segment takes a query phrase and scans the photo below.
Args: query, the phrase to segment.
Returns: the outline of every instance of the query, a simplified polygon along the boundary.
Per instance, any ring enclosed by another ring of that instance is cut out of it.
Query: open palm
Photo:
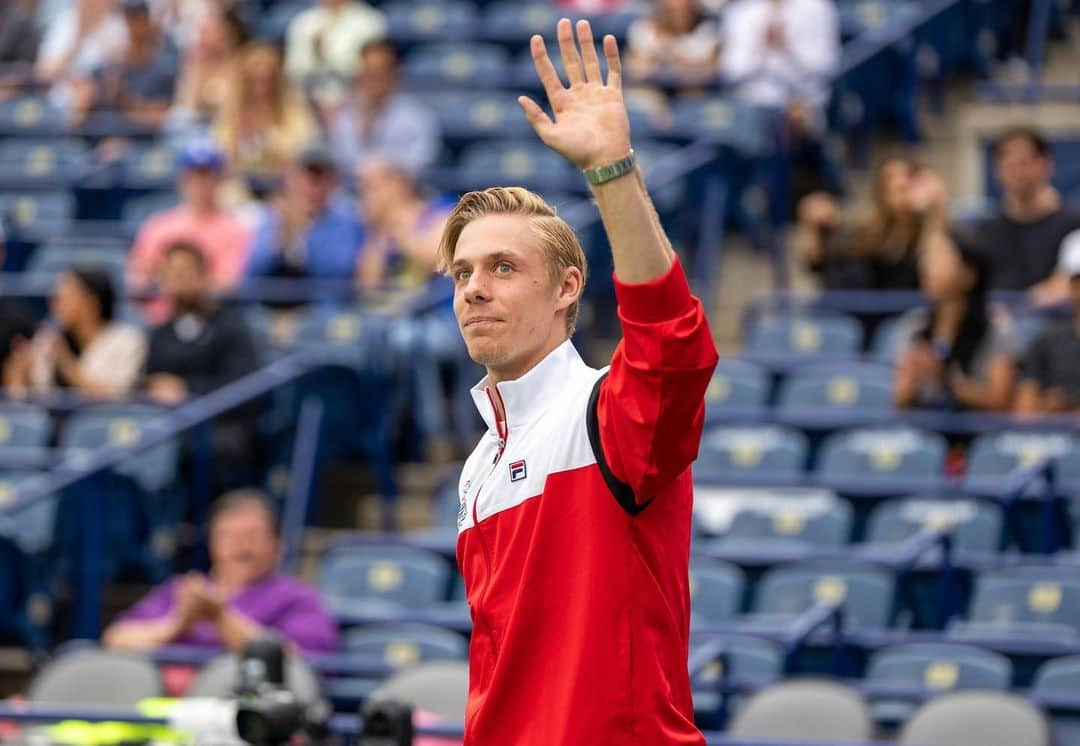
[[[577,23],[577,45],[574,40],[574,29],[569,19],[561,19],[557,27],[558,42],[570,87],[564,86],[549,57],[542,37],[536,35],[531,38],[531,51],[537,73],[545,90],[555,119],[550,118],[536,102],[524,95],[518,99],[530,123],[544,143],[582,169],[590,169],[611,163],[627,155],[630,150],[630,127],[621,87],[621,64],[616,40],[610,34],[604,38],[603,45],[608,67],[607,81],[603,77],[589,22],[582,20]]]

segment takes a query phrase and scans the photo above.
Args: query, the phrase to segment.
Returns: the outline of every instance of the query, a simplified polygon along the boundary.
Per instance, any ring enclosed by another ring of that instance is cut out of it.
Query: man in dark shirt
[[[996,142],[993,149],[996,177],[1003,193],[999,212],[976,225],[974,242],[989,255],[992,263],[991,288],[997,290],[1029,291],[1037,302],[1052,302],[1064,299],[1067,289],[1065,279],[1055,271],[1063,239],[1070,232],[1080,227],[1080,214],[1063,207],[1060,194],[1052,185],[1053,161],[1047,141],[1033,128],[1018,128],[1005,133]]]
[[[235,309],[219,305],[210,295],[206,259],[197,245],[179,242],[167,248],[161,267],[160,284],[162,292],[172,302],[174,311],[171,319],[151,332],[145,368],[147,394],[165,405],[177,404],[192,396],[204,395],[254,371],[257,366],[257,355],[253,338],[243,316]],[[222,479],[231,474],[230,466],[251,465],[254,418],[250,406],[216,418],[210,431],[215,465]],[[218,487],[236,486],[225,482]]]
[[[129,43],[123,59],[105,65],[94,74],[93,79],[81,88],[76,117],[80,121],[92,115],[92,122],[104,127],[118,117],[128,124],[142,128],[157,129],[164,121],[172,101],[179,67],[179,52],[154,21],[146,0],[122,0],[123,16],[128,33]]]
[[[1018,412],[1032,414],[1073,412],[1080,411],[1080,229],[1066,237],[1062,251],[1059,267],[1061,274],[1067,278],[1074,312],[1072,317],[1050,328],[1036,338],[1022,361],[1016,407]]]

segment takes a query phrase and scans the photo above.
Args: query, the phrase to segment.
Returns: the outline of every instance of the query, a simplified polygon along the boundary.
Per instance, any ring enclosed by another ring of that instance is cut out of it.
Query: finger
[[[557,35],[560,49],[569,85],[573,86],[584,82],[584,74],[582,68],[581,58],[574,41],[572,24],[566,17],[557,22]]]
[[[577,36],[584,65],[585,77],[587,81],[603,84],[599,58],[594,43],[591,27],[587,20],[580,20],[577,25]]]
[[[530,47],[535,69],[549,99],[550,100],[564,89],[561,81],[547,52],[545,43],[541,35],[535,35],[531,38]]]
[[[533,128],[539,135],[544,130],[553,125],[552,121],[536,102],[525,96],[519,96],[518,101],[524,112],[526,117]]]
[[[618,89],[621,88],[621,76],[622,70],[620,57],[617,42],[614,36],[609,34],[604,37],[603,41],[604,51],[608,66],[608,74],[606,84],[610,87]]]

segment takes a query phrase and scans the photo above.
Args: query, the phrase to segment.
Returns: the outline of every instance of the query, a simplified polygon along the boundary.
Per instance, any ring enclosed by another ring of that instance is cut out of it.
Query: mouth
[[[475,317],[465,321],[462,328],[484,328],[492,326],[501,322],[501,320],[490,317]]]

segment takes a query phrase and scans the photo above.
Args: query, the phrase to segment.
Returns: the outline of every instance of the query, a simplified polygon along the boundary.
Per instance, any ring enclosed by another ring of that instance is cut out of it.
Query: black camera
[[[240,739],[253,746],[283,746],[291,743],[300,734],[308,744],[320,743],[325,740],[329,709],[323,701],[303,702],[285,686],[285,653],[281,639],[269,633],[263,633],[251,640],[245,647],[241,656],[237,688],[238,704],[236,718],[236,729]]]
[[[363,724],[359,740],[359,746],[411,746],[414,738],[413,713],[410,706],[392,700],[368,701],[362,709],[361,714]]]

